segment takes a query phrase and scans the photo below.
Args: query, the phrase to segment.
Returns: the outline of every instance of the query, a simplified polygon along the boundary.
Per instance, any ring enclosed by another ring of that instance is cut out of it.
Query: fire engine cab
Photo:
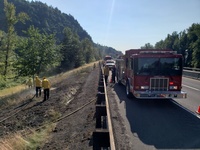
[[[181,54],[178,54],[174,51],[167,49],[131,49],[126,51],[125,50],[125,55],[120,58],[116,60],[116,74],[118,83],[122,84],[126,86],[126,94],[128,98],[133,96],[137,98],[186,98],[188,93],[181,91],[182,87],[182,78],[183,62],[183,58]]]

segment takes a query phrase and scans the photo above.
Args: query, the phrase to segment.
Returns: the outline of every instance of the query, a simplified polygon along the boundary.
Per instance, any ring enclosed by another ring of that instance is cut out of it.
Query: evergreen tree
[[[64,38],[62,42],[62,46],[61,53],[63,57],[62,61],[61,62],[61,67],[60,65],[61,70],[63,70],[75,68],[81,66],[83,63],[84,65],[83,55],[84,55],[82,51],[81,52],[81,47],[78,35],[72,32],[72,30],[70,28],[66,27],[63,32],[64,36]]]
[[[189,47],[190,52],[191,50],[192,56],[191,56],[192,58],[191,65],[196,68],[200,68],[200,24],[193,24],[188,30],[188,38],[190,42]]]
[[[20,76],[34,76],[35,74],[40,75],[41,71],[45,71],[50,67],[54,65],[59,65],[59,63],[61,58],[59,52],[58,54],[59,48],[56,44],[55,35],[51,34],[52,35],[45,34],[41,34],[38,29],[37,29],[32,26],[24,33],[26,33],[28,37],[26,38],[21,38],[19,43],[17,52],[18,56],[17,62],[15,66],[17,69]]]
[[[16,40],[16,34],[14,26],[16,23],[20,21],[23,22],[28,18],[27,14],[26,14],[22,12],[17,15],[16,14],[15,9],[16,9],[14,5],[12,3],[8,3],[7,0],[4,0],[4,9],[6,18],[7,26],[7,33],[5,45],[5,57],[4,70],[3,75],[5,76],[5,80],[8,72],[8,67],[10,66],[12,58],[13,58],[14,54],[13,53],[15,48]]]
[[[92,62],[93,60],[94,62],[94,49],[92,48],[94,48],[91,41],[89,39],[85,38],[82,42],[82,46],[85,58],[85,62],[88,63]]]
[[[145,45],[140,48],[142,49],[154,49],[154,46],[149,43],[146,43]]]

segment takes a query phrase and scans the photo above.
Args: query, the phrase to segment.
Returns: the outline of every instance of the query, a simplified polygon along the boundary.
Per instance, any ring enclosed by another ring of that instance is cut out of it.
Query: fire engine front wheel
[[[132,93],[130,91],[130,86],[128,82],[126,84],[126,94],[128,98],[132,98]]]

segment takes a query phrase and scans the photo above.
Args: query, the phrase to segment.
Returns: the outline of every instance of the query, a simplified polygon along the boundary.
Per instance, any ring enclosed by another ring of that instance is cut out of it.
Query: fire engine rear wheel
[[[128,98],[132,98],[132,93],[130,91],[130,86],[128,82],[126,84],[126,94]]]

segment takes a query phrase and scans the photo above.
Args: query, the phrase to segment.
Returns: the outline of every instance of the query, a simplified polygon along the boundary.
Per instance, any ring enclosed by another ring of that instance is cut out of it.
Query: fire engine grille
[[[168,89],[168,84],[169,86],[168,82],[169,82],[168,78],[151,78],[150,81],[150,90],[155,91],[167,91]]]

